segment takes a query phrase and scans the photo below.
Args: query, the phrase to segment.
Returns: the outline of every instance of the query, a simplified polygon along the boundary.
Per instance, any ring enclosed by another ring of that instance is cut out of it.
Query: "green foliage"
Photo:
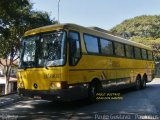
[[[30,29],[46,25],[49,25],[54,23],[54,21],[50,19],[48,13],[39,11],[33,11],[32,9],[32,5],[29,0],[0,0],[0,64],[4,66],[6,70],[5,69],[6,83],[6,93],[8,93],[8,84],[10,76],[11,67],[14,66],[14,61],[18,59],[19,57],[18,52],[19,54],[20,44],[20,39],[24,33],[26,31]],[[6,63],[4,64],[1,60],[1,59],[5,59]]]
[[[26,31],[30,29],[42,26],[49,25],[53,23],[53,20],[51,20],[48,14],[49,13],[38,11],[33,11],[32,8],[32,4],[28,1],[30,0],[1,0],[0,3],[0,44],[1,51],[0,49],[0,58],[9,58],[15,56],[19,49],[20,45],[20,39],[24,33]]]
[[[140,43],[150,46],[151,46],[153,41],[155,41],[155,39],[151,37],[145,38],[146,37],[134,36],[130,38],[130,40]]]
[[[142,15],[144,16],[140,16],[130,19],[126,20],[120,24],[111,29],[112,32],[114,33],[118,33],[120,35],[125,36],[131,38],[129,37],[136,36],[144,37],[149,38],[147,37],[159,38],[160,36],[160,16],[154,15],[156,16],[152,16]]]

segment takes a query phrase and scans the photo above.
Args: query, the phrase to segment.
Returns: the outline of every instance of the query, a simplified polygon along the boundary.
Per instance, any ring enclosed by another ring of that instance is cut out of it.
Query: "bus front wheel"
[[[88,94],[89,100],[91,103],[95,103],[97,100],[96,99],[96,95],[99,91],[100,93],[100,85],[98,83],[94,82],[92,82],[89,87],[89,93]]]

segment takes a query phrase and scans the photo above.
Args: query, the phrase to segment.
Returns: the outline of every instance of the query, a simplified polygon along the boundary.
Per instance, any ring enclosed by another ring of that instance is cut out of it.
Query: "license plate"
[[[34,99],[41,99],[43,97],[39,96],[34,96]]]

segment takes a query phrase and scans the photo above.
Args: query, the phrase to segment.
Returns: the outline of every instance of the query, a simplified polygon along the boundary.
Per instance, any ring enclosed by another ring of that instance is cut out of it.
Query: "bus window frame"
[[[83,33],[83,39],[85,47],[86,50],[88,55],[104,56],[114,57],[123,58],[131,59],[140,60],[146,60],[151,61],[155,60],[153,58],[153,51],[149,50],[148,50],[144,48],[138,47],[133,45],[127,44],[117,41],[110,39],[109,39],[102,37],[94,35],[87,33]],[[99,53],[97,53],[89,52],[87,49],[86,43],[84,37],[84,35],[92,36],[96,38],[97,38],[98,47]],[[103,54],[101,51],[101,47],[100,40],[102,39],[112,42],[113,55],[112,53],[112,55],[108,54]],[[119,43],[123,45],[124,51],[124,56],[122,56],[116,55],[115,50],[115,43]],[[131,58],[132,57],[127,57],[126,52],[126,45],[127,45],[133,48],[132,53],[133,51],[133,57]],[[145,49],[146,50],[147,54],[147,59],[143,59],[142,56],[142,49]],[[140,50],[140,57],[142,58],[136,58],[135,48],[141,49]],[[149,60],[148,57],[148,51],[152,52],[152,59]]]
[[[121,58],[128,58],[126,57],[125,44],[120,42],[115,41],[113,42],[114,46],[114,55]],[[115,43],[117,43],[123,45],[124,56],[118,55],[116,53],[115,47]]]
[[[142,59],[144,60],[149,60],[148,59],[148,57],[147,50],[143,48],[141,48]],[[144,59],[143,56],[143,50],[147,51],[146,52],[146,58]]]
[[[134,49],[134,46],[128,44],[124,44],[125,46],[125,54],[126,58],[131,59],[135,59]],[[132,51],[133,56],[131,57],[127,56],[127,48],[126,50],[127,45],[128,47],[132,47],[133,48]]]
[[[101,56],[100,43],[99,39],[100,41],[100,37],[90,34],[86,33],[83,33],[83,40],[85,45],[85,49],[86,49],[88,55],[96,55]],[[93,52],[89,52],[87,49],[87,44],[86,44],[84,36],[85,36],[85,35],[97,38],[98,52],[98,53]]]
[[[142,48],[134,46],[134,59],[141,60],[143,60],[142,57],[142,49],[141,51]],[[140,50],[140,56],[141,58],[137,58],[136,55],[136,53],[135,48],[141,49]]]
[[[80,32],[75,30],[68,30],[68,34],[67,39],[68,43],[69,53],[68,60],[69,66],[76,66],[79,62],[82,57],[82,53],[81,40]],[[69,34],[70,32],[75,33],[79,34],[78,35],[80,48],[80,56],[76,63],[75,64],[71,63],[71,55],[70,42]]]
[[[113,42],[115,41],[112,40],[100,37],[99,38],[99,42],[98,40],[99,44],[99,54],[103,56],[115,56],[114,51],[114,47]],[[111,42],[112,46],[112,54],[106,54],[102,53],[102,51],[101,40],[105,40],[106,41]]]
[[[152,61],[154,60],[153,51],[151,50],[147,50],[147,54],[148,58],[147,60]],[[148,52],[151,52],[152,55],[152,59],[149,59],[149,55]]]

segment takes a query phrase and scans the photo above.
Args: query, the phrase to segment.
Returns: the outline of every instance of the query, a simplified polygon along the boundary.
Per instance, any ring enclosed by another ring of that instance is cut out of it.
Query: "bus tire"
[[[145,74],[143,77],[142,81],[141,86],[142,89],[146,88],[147,75]]]
[[[139,77],[136,78],[135,87],[134,86],[135,90],[139,90],[141,87],[141,78]]]
[[[97,93],[101,91],[100,83],[96,82],[91,82],[90,86],[89,87],[88,98],[89,96],[89,102],[93,103],[97,102],[96,95]]]

